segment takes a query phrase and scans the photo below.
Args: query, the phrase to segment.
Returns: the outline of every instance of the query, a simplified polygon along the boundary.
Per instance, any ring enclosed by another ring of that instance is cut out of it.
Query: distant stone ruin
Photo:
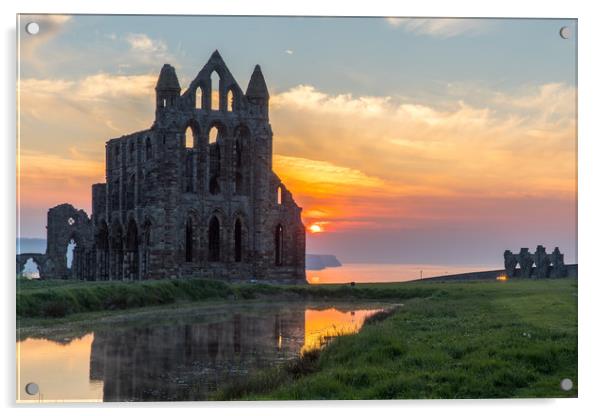
[[[564,261],[564,254],[560,253],[559,249],[557,246],[551,254],[547,254],[544,246],[538,245],[534,254],[529,252],[528,248],[521,248],[519,253],[515,254],[508,250],[504,251],[504,268],[508,277],[537,278],[556,278],[568,276],[568,271]]]

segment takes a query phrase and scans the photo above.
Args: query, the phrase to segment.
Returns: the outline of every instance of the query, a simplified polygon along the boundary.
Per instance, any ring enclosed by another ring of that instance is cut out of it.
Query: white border
[[[538,3],[514,0],[492,2],[461,0],[446,1],[418,0],[394,3],[379,0],[361,1],[334,1],[314,0],[296,1],[238,0],[202,1],[178,0],[141,2],[116,0],[90,1],[65,0],[41,1],[21,0],[17,2],[2,1],[3,57],[0,70],[4,93],[0,100],[3,133],[1,196],[0,213],[2,234],[0,252],[3,268],[3,332],[2,353],[1,406],[10,408],[7,413],[40,413],[63,416],[65,412],[82,412],[76,408],[85,408],[86,414],[105,414],[110,407],[111,413],[124,414],[137,406],[149,415],[162,415],[172,407],[178,414],[263,415],[308,415],[333,413],[342,408],[347,413],[365,416],[374,406],[379,414],[397,414],[401,412],[444,415],[502,415],[544,412],[548,415],[589,414],[599,407],[601,337],[599,321],[601,314],[599,297],[602,292],[598,242],[600,226],[602,181],[600,158],[601,154],[600,103],[601,91],[599,78],[602,73],[599,44],[602,24],[592,1],[547,1]],[[508,400],[345,402],[206,403],[78,405],[15,408],[15,341],[14,304],[15,202],[16,92],[15,60],[16,52],[15,16],[16,12],[27,13],[201,14],[396,16],[501,17],[546,17],[579,19],[579,261],[580,271],[579,304],[579,399],[555,400]]]

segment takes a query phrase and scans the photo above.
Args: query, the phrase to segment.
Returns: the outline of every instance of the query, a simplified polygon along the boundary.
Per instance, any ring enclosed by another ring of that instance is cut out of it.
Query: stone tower
[[[151,128],[109,140],[106,144],[106,183],[92,185],[92,218],[67,204],[51,209],[48,216],[48,255],[59,276],[93,280],[203,277],[233,281],[242,280],[273,281],[295,283],[305,282],[305,229],[301,219],[301,209],[272,169],[272,132],[269,120],[269,93],[261,68],[256,65],[245,93],[231,74],[219,53],[215,52],[182,94],[175,68],[166,63],[161,69],[155,90],[156,98],[155,120]],[[72,240],[77,244],[71,269],[66,268],[64,241]],[[76,214],[76,222],[67,220]],[[59,245],[51,247],[51,240]]]

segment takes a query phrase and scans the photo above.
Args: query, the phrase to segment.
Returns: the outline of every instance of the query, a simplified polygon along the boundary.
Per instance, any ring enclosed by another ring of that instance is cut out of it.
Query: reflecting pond
[[[250,304],[246,305],[203,307],[181,311],[166,311],[142,318],[127,319],[103,325],[91,325],[91,329],[74,337],[54,334],[45,338],[31,337],[17,342],[18,402],[83,401],[139,401],[202,400],[220,387],[260,369],[271,367],[295,358],[303,351],[320,346],[332,337],[358,331],[367,317],[383,309],[379,304],[324,305],[288,303],[266,305]],[[25,385],[34,381],[39,387],[39,392],[32,396],[25,393]]]

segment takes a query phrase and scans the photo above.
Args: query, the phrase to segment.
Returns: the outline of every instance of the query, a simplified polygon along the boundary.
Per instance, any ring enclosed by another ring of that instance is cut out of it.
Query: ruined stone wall
[[[81,279],[93,279],[93,260],[90,255],[94,242],[94,228],[90,219],[84,210],[78,210],[69,204],[62,204],[48,210],[47,219],[47,239],[46,262],[50,262],[44,266],[46,273],[58,278],[72,278],[76,271]],[[68,246],[72,240],[75,244],[71,268],[68,268],[66,255]]]
[[[507,277],[514,277],[519,276],[525,278],[529,278],[534,277],[538,278],[561,277],[566,277],[568,272],[564,262],[564,254],[560,253],[559,249],[557,246],[551,254],[547,254],[544,246],[538,244],[535,253],[530,253],[528,248],[521,248],[519,254],[514,254],[509,250],[504,251],[504,266]]]
[[[272,170],[272,132],[269,120],[269,95],[260,68],[256,67],[245,93],[240,89],[217,50],[182,95],[174,68],[166,64],[162,69],[156,88],[156,118],[151,128],[109,140],[106,145],[106,184],[94,184],[92,190],[92,218],[78,210],[76,227],[65,223],[74,212],[62,209],[49,212],[48,253],[56,261],[56,278],[72,275],[63,263],[65,241],[75,236],[82,251],[79,258],[85,255],[85,277],[98,280],[201,277],[231,280],[260,280],[285,282],[305,282],[305,229],[301,220],[301,208],[297,206],[291,194]],[[212,89],[217,89],[219,107],[212,103]],[[219,77],[219,85],[211,85],[211,75],[214,71]],[[192,144],[186,141],[187,132],[193,136]]]

